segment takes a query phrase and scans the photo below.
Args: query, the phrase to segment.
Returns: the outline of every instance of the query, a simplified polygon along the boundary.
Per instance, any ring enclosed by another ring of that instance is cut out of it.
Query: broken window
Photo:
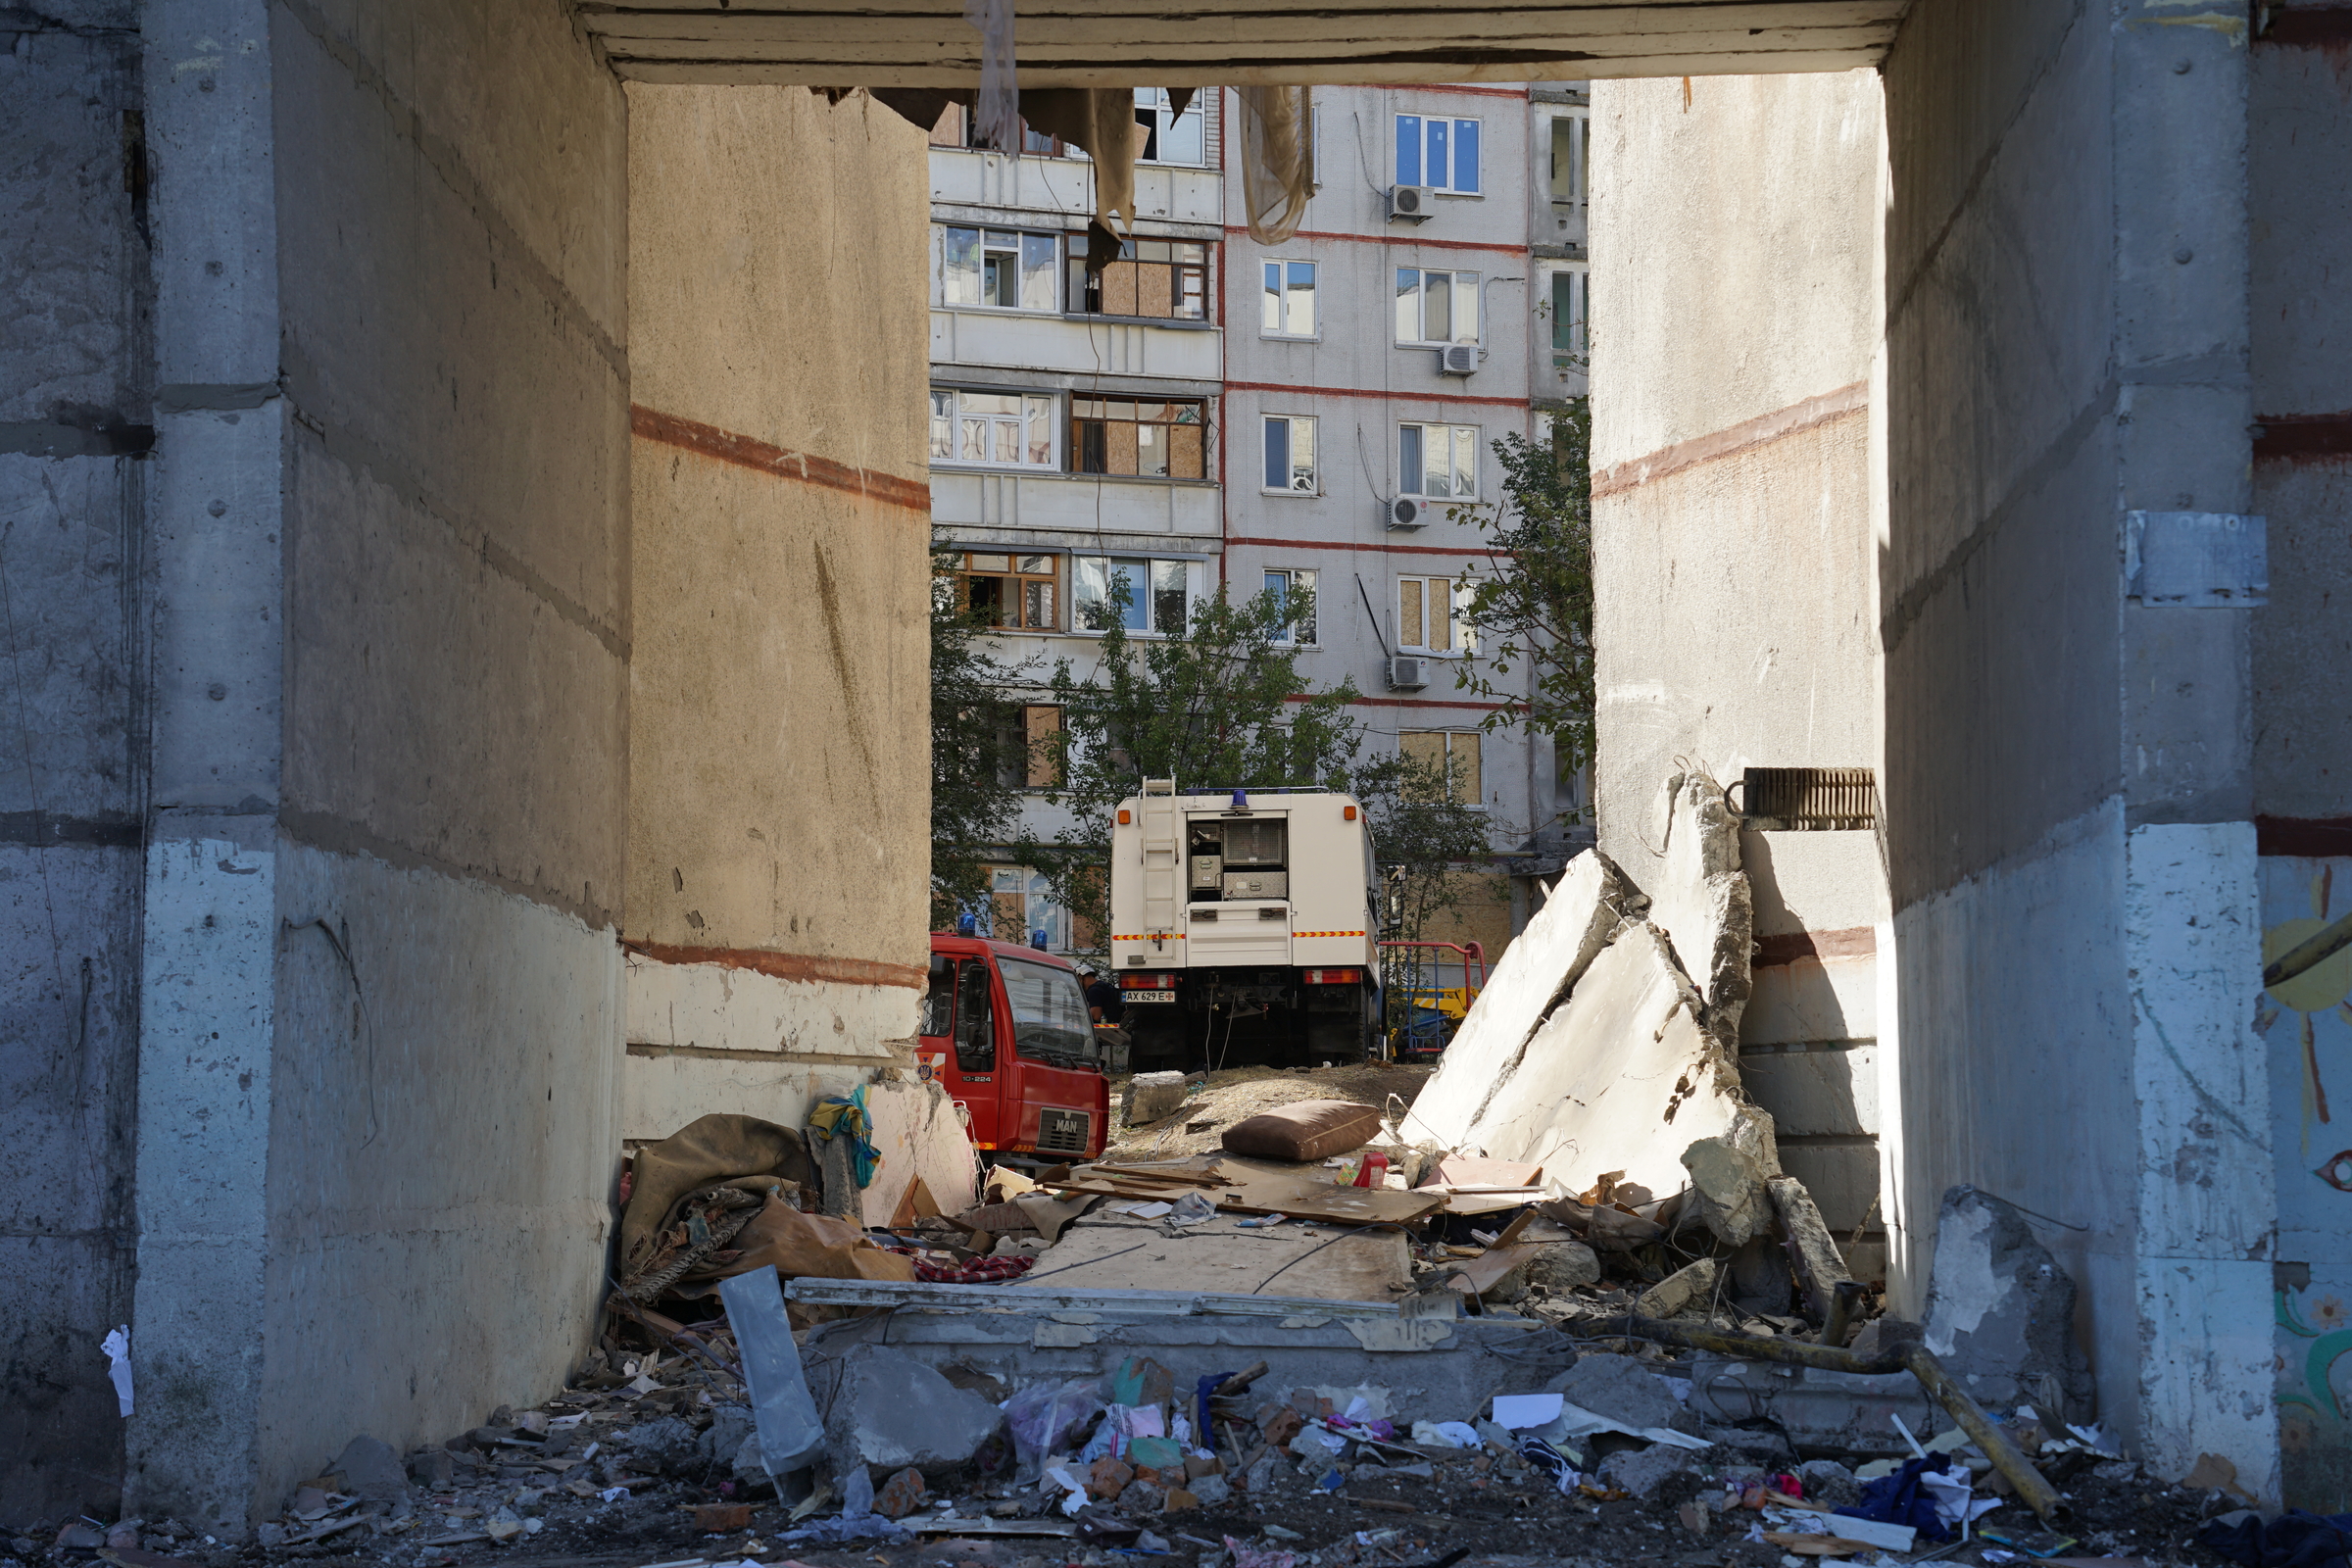
[[[1424,186],[1455,194],[1474,195],[1480,192],[1480,157],[1481,127],[1479,120],[1397,115],[1396,120],[1396,184]]]
[[[1447,796],[1455,804],[1474,806],[1482,804],[1481,731],[1409,731],[1398,735],[1400,753],[1445,779]]]
[[[1263,420],[1264,450],[1263,487],[1266,491],[1312,495],[1318,493],[1315,445],[1316,420],[1310,416],[1266,416]]]
[[[1121,624],[1130,632],[1181,636],[1188,625],[1191,602],[1204,596],[1205,564],[1197,561],[1127,558],[1072,557],[1074,619],[1078,628],[1106,631],[1113,617],[1116,586],[1125,585],[1127,602],[1120,613]]]
[[[1453,651],[1455,644],[1455,584],[1446,577],[1398,577],[1396,640],[1398,648],[1418,652],[1445,653]]]
[[[1205,162],[1204,109],[1212,91],[1196,92],[1182,114],[1172,113],[1167,88],[1134,88],[1137,122],[1145,128],[1144,147],[1137,153],[1137,162],[1198,167]]]
[[[1045,312],[1057,311],[1056,280],[1059,270],[1059,236],[1054,234],[947,225],[941,227],[941,301],[944,305]]]
[[[1551,356],[1555,368],[1567,369],[1587,354],[1587,325],[1589,306],[1589,274],[1584,265],[1571,265],[1548,270],[1544,313],[1548,319]]]
[[[956,555],[955,568],[957,604],[992,625],[1008,629],[1057,630],[1060,557],[1049,554],[963,552]]]
[[[1586,111],[1574,111],[1553,116],[1549,121],[1548,172],[1549,199],[1556,204],[1581,204],[1587,200],[1587,184],[1589,122]]]
[[[1289,644],[1295,639],[1301,646],[1313,646],[1316,641],[1314,596],[1317,573],[1310,569],[1269,569],[1264,572],[1264,590],[1274,593],[1286,616],[1294,616],[1276,631],[1270,640],[1280,644]]]
[[[1056,466],[1054,402],[1051,396],[971,389],[933,388],[931,395],[930,460],[934,463],[981,464],[996,466],[1052,467]]]
[[[1480,340],[1480,273],[1401,268],[1396,270],[1395,331],[1396,343],[1407,345],[1477,344]]]
[[[1205,320],[1210,246],[1203,242],[1156,239],[1133,239],[1123,243],[1119,257],[1099,273],[1087,273],[1083,255],[1072,255],[1068,268],[1070,292],[1076,310],[1086,313],[1157,319]]]
[[[1261,337],[1316,338],[1317,334],[1316,296],[1316,263],[1297,261],[1285,262],[1269,261],[1262,263]]]
[[[1073,397],[1071,443],[1076,472],[1199,480],[1205,477],[1205,404],[1198,400],[1150,400]]]
[[[1398,427],[1398,481],[1401,494],[1434,498],[1474,498],[1477,494],[1477,427],[1409,423]]]

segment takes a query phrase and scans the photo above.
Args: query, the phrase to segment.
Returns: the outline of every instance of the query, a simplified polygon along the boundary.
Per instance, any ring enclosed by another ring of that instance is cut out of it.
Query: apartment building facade
[[[1582,390],[1586,110],[1582,85],[1321,88],[1314,94],[1315,191],[1294,237],[1278,247],[1253,243],[1244,219],[1232,92],[1203,92],[1178,115],[1162,90],[1138,91],[1150,155],[1138,170],[1138,218],[1127,255],[1094,279],[1083,269],[1092,166],[1040,136],[1018,157],[967,147],[967,121],[954,109],[932,135],[932,475],[935,532],[955,549],[961,595],[995,614],[1004,654],[1038,670],[1089,663],[1090,615],[1124,576],[1132,635],[1173,632],[1203,595],[1310,591],[1316,608],[1298,663],[1318,689],[1353,678],[1368,755],[1399,750],[1451,766],[1458,792],[1490,813],[1494,871],[1444,935],[1478,940],[1494,956],[1540,899],[1532,883],[1574,852],[1578,782],[1521,728],[1481,729],[1494,705],[1455,683],[1475,642],[1462,622],[1463,573],[1487,564],[1475,513],[1500,499],[1496,438],[1544,435],[1551,407]],[[1062,952],[1092,944],[1025,867],[996,872],[995,928]],[[1025,808],[1031,830],[1049,837],[1064,824],[1041,793]],[[1026,715],[1033,734],[1058,722],[1042,695]]]

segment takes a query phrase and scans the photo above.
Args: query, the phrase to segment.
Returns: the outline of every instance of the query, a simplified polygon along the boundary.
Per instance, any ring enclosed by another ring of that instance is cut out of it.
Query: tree
[[[933,929],[954,929],[957,916],[987,900],[992,852],[1019,837],[1019,807],[1028,759],[1027,739],[1021,728],[1019,706],[1005,695],[1024,678],[1027,665],[1006,663],[993,653],[991,624],[961,601],[954,574],[955,554],[935,544],[930,626],[931,734],[931,843],[930,918]]]
[[[1461,618],[1481,635],[1481,660],[1456,662],[1456,686],[1502,705],[1483,721],[1490,730],[1517,722],[1554,739],[1564,770],[1589,764],[1593,747],[1593,666],[1589,399],[1578,398],[1554,418],[1548,444],[1507,434],[1493,444],[1504,472],[1501,502],[1494,508],[1457,508],[1454,514],[1474,517],[1488,537],[1494,560],[1485,571],[1465,566],[1464,581],[1472,590]],[[1523,664],[1527,672],[1520,682],[1508,679]]]
[[[1108,892],[1102,868],[1117,802],[1138,793],[1145,778],[1173,778],[1183,786],[1262,788],[1317,785],[1342,777],[1358,745],[1358,727],[1347,710],[1357,695],[1351,680],[1319,694],[1296,668],[1298,627],[1312,623],[1312,597],[1300,589],[1232,602],[1224,590],[1184,610],[1182,627],[1149,640],[1133,638],[1125,623],[1133,589],[1120,576],[1093,621],[1102,634],[1096,669],[1081,675],[1066,659],[1056,664],[1051,685],[1063,723],[1050,744],[1058,781],[1048,797],[1072,817],[1054,843],[1025,843],[1020,854],[1046,874],[1056,900],[1101,935],[1107,933]]]
[[[1363,806],[1384,886],[1384,939],[1421,942],[1432,918],[1460,906],[1471,893],[1473,868],[1483,869],[1490,860],[1489,820],[1474,803],[1461,800],[1459,764],[1450,760],[1438,764],[1400,752],[1360,765],[1346,782]]]

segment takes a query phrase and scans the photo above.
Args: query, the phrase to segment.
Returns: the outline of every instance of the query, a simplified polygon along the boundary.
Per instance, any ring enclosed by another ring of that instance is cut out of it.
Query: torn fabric
[[[1287,242],[1296,231],[1313,189],[1309,89],[1304,86],[1252,86],[1240,88],[1245,217],[1251,239],[1260,244],[1272,245]]]
[[[1017,88],[1014,38],[1014,0],[965,0],[964,19],[980,32],[982,45],[980,86],[974,109],[974,127],[978,140],[1000,151],[1018,154],[1022,146],[1021,107]]]

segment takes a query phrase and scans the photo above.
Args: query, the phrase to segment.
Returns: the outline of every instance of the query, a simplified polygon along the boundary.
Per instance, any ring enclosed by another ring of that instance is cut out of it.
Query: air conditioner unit
[[[1387,666],[1387,685],[1389,690],[1417,690],[1426,686],[1425,659],[1417,657],[1391,657]]]
[[[1399,496],[1383,503],[1384,525],[1391,530],[1404,530],[1417,529],[1425,525],[1428,519],[1426,513],[1427,503],[1417,498]]]
[[[1388,194],[1388,217],[1392,221],[1401,220],[1417,223],[1425,221],[1435,214],[1432,188],[1412,185],[1396,185],[1391,187]]]
[[[1466,377],[1474,373],[1478,367],[1478,349],[1476,345],[1460,344],[1442,347],[1437,351],[1439,370],[1442,374]]]

